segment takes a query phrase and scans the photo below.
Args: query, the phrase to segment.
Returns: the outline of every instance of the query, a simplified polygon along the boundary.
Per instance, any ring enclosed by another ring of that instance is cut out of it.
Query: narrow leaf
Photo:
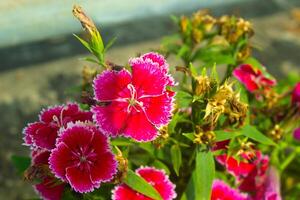
[[[192,95],[186,92],[182,91],[179,91],[177,92],[175,97],[178,105],[178,107],[182,108],[187,107],[190,105],[193,100],[193,99]]]
[[[211,193],[212,183],[215,176],[215,165],[213,155],[211,151],[200,151],[200,149],[198,149],[196,157],[195,179],[196,183],[196,198],[194,199],[201,200],[209,200],[211,195]]]
[[[115,42],[117,38],[118,37],[113,37],[113,38],[109,40],[107,44],[105,45],[104,52],[106,52]]]
[[[166,174],[170,175],[170,171],[167,165],[165,165],[162,161],[158,160],[156,160],[152,163],[152,167],[153,166],[158,169],[163,169],[166,173]]]
[[[91,53],[93,53],[92,48],[91,50],[90,44],[75,34],[72,34],[88,49]]]
[[[224,141],[225,140],[231,139],[240,135],[241,134],[239,134],[235,132],[230,132],[219,130],[215,131],[214,130],[216,137],[216,142]]]
[[[253,126],[249,125],[247,125],[243,127],[241,131],[241,134],[263,144],[268,145],[277,145],[272,141],[274,140],[272,140],[259,131]]]
[[[161,196],[160,195],[157,190],[152,187],[146,180],[139,176],[131,170],[128,170],[127,176],[124,181],[125,184],[134,190],[146,196],[154,199],[155,200],[162,200]]]
[[[176,173],[178,177],[179,175],[179,171],[182,161],[182,156],[181,151],[179,145],[176,145],[176,144],[171,147],[171,158],[175,173]]]
[[[183,135],[187,138],[192,141],[194,141],[195,137],[194,134],[196,133],[183,133]]]

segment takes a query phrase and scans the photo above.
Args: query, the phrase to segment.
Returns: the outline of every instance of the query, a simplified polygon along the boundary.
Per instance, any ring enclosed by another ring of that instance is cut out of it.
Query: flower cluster
[[[119,159],[111,152],[108,136],[126,136],[138,141],[145,141],[154,140],[158,135],[159,128],[169,122],[173,105],[173,99],[174,93],[168,88],[175,85],[174,79],[168,74],[168,65],[163,56],[156,53],[149,53],[137,58],[133,58],[129,62],[132,68],[132,73],[124,69],[119,71],[107,70],[98,75],[93,82],[95,98],[99,104],[95,105],[90,111],[81,110],[78,104],[72,103],[65,105],[51,107],[40,112],[39,121],[27,125],[23,132],[25,145],[30,146],[32,150],[32,165],[26,172],[28,179],[32,180],[38,178],[43,181],[33,186],[44,199],[56,200],[61,199],[65,187],[69,185],[75,192],[84,193],[90,192],[100,187],[101,183],[112,181],[117,172]],[[173,185],[162,171],[151,168],[140,168],[136,173],[152,183],[165,200],[172,200],[176,195]],[[134,194],[128,186],[121,184],[116,192],[115,199],[127,199],[117,191],[123,192],[123,188]],[[141,194],[139,199],[149,199]]]

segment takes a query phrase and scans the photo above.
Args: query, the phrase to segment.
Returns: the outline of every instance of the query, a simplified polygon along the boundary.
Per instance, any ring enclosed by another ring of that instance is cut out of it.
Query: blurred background
[[[9,160],[12,155],[28,155],[28,148],[22,145],[22,128],[29,122],[35,121],[41,108],[51,105],[63,103],[74,98],[73,88],[81,82],[80,74],[83,66],[90,64],[79,59],[85,57],[87,52],[71,33],[82,34],[81,24],[73,17],[71,10],[74,4],[80,4],[89,16],[93,19],[100,29],[105,42],[116,35],[117,41],[108,54],[108,59],[120,64],[125,64],[129,58],[159,47],[162,38],[176,31],[176,27],[172,22],[170,15],[189,15],[196,10],[208,8],[213,15],[232,14],[246,18],[254,24],[255,35],[253,42],[257,49],[255,55],[277,79],[291,72],[300,74],[300,0],[145,0],[92,0],[88,1],[56,0],[0,0],[0,7],[0,142],[0,199],[29,199],[36,198],[35,194],[30,185],[22,180]]]

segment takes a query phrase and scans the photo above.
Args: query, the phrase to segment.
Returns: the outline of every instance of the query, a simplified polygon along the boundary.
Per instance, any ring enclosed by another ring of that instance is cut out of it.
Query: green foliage
[[[211,151],[204,151],[199,148],[197,152],[196,158],[195,175],[195,188],[196,186],[195,192],[196,190],[195,199],[198,200],[206,200],[210,199],[211,193],[211,189],[214,177],[215,177],[215,166],[214,159],[213,155]]]
[[[179,173],[180,167],[182,163],[182,156],[181,151],[179,145],[174,144],[171,148],[170,152],[171,154],[171,158],[174,170],[175,171],[177,176],[181,175]]]
[[[275,143],[269,138],[259,131],[253,126],[249,125],[247,125],[243,127],[240,132],[245,136],[250,138],[260,143],[267,145],[276,145],[276,143]]]
[[[134,190],[139,192],[143,194],[148,197],[152,198],[155,200],[162,200],[162,199],[159,193],[147,182],[141,177],[139,176],[131,170],[129,170],[127,174],[127,176],[124,181],[124,183]]]

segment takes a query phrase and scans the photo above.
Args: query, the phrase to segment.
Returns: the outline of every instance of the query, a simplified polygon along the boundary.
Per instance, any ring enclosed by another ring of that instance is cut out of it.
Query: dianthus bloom
[[[73,103],[68,103],[70,104],[64,105],[51,107],[47,109],[42,110],[39,116],[39,121],[32,123],[28,124],[28,126],[24,128],[23,132],[25,144],[30,146],[33,148],[38,148],[50,150],[54,148],[56,139],[58,134],[58,130],[62,127],[65,127],[67,123],[71,122],[82,121],[92,121],[92,113],[87,111],[82,111],[77,104]]]
[[[212,187],[212,189],[211,200],[246,200],[248,199],[246,195],[244,194],[239,193],[237,190],[230,188],[227,184],[220,180],[214,180]]]
[[[252,66],[248,64],[243,64],[239,66],[233,71],[233,75],[243,84],[244,84],[248,91],[253,92],[262,88],[270,88],[270,87],[275,85],[276,84],[276,80],[271,78],[266,77],[262,72],[261,70],[257,69]]]
[[[37,152],[33,152],[32,157],[32,165],[30,169],[32,178],[36,178],[41,180],[41,182],[33,186],[38,194],[44,199],[47,200],[60,200],[64,191],[65,183],[61,182],[57,179],[54,176],[54,175],[49,172],[48,167],[48,159],[50,155],[50,151],[41,150]]]
[[[280,180],[277,169],[276,168],[271,166],[271,167],[268,168],[267,173],[266,179],[262,187],[258,188],[255,195],[252,199],[255,200],[281,200],[280,189]]]
[[[260,151],[256,151],[256,155],[252,158],[249,157],[240,161],[239,161],[232,157],[228,157],[227,155],[221,155],[217,157],[218,162],[223,165],[224,165],[228,172],[234,176],[236,177],[237,181],[239,184],[239,189],[244,191],[251,192],[255,192],[257,188],[259,188],[264,182],[266,175],[266,171],[269,165],[269,160],[268,156],[264,156]]]
[[[293,104],[296,104],[300,106],[300,82],[298,82],[295,86],[292,93],[292,97],[291,99]]]
[[[92,125],[79,122],[74,124],[70,122],[66,128],[60,130],[59,138],[57,140],[56,147],[51,152],[49,160],[50,168],[55,175],[57,177],[69,183],[74,190],[81,193],[90,192],[100,187],[100,183],[110,181],[117,170],[117,163],[110,149],[107,137],[100,132],[97,128]]]
[[[93,87],[96,100],[105,105],[97,105],[92,108],[94,115],[94,119],[103,133],[108,135],[115,136],[121,135],[132,138],[138,141],[150,141],[157,137],[159,127],[168,123],[171,117],[174,93],[167,89],[167,86],[174,86],[174,81],[168,73],[168,66],[165,60],[161,55],[154,53],[149,53],[137,58],[131,59],[129,62],[132,68],[132,73],[124,69],[119,71],[109,70],[105,71],[94,79]]]
[[[138,169],[137,168],[136,173],[143,178],[149,183],[158,191],[161,196],[163,200],[171,200],[176,198],[175,187],[175,185],[170,181],[168,177],[163,170],[159,170],[151,167],[142,167]],[[115,187],[113,191],[112,200],[126,200],[130,199],[135,200],[151,200],[151,198],[147,197],[142,194],[135,191],[126,185],[125,184],[121,184],[121,185]]]

